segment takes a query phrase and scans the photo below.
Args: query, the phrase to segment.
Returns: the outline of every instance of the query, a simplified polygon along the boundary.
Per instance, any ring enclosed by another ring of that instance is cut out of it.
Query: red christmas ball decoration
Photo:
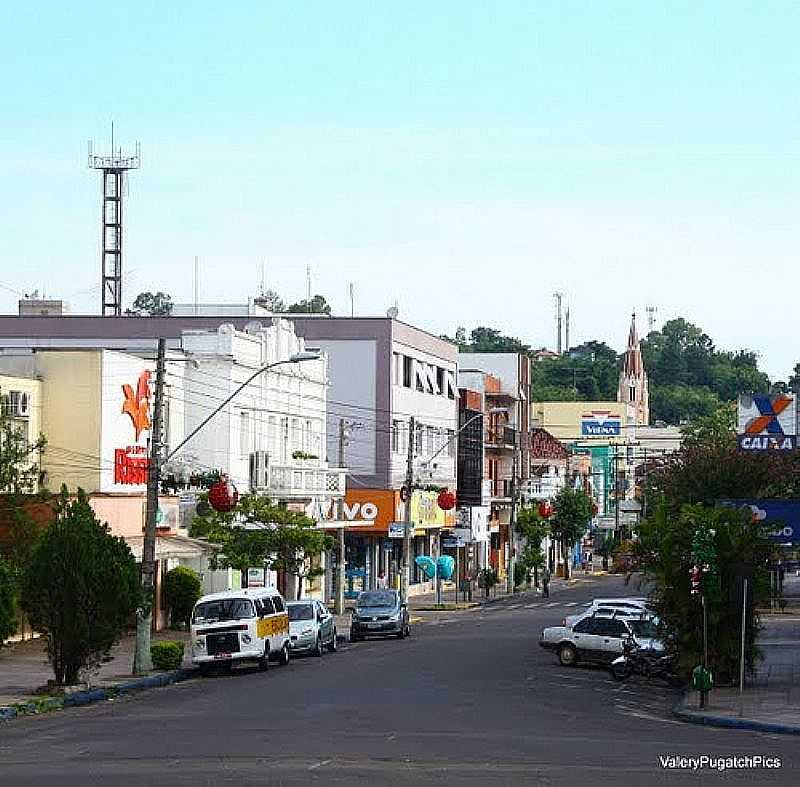
[[[232,511],[237,505],[239,497],[238,491],[235,486],[227,476],[222,476],[219,481],[210,488],[208,494],[208,503],[218,512],[223,513]]]
[[[599,511],[599,507],[597,503],[593,501],[591,505],[593,515],[597,515]]]
[[[553,512],[552,504],[548,501],[541,501],[538,506],[538,512],[541,517],[545,519],[549,518]]]
[[[439,508],[445,511],[455,508],[457,502],[455,493],[447,489],[443,489],[438,496],[437,501]]]

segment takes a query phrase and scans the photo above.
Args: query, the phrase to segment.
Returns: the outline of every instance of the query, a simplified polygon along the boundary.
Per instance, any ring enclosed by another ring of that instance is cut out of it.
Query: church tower
[[[623,366],[620,375],[618,397],[619,402],[630,404],[634,407],[636,423],[640,425],[647,425],[649,421],[649,386],[647,374],[645,370],[636,325],[636,317],[635,312],[632,317],[627,349],[623,358]]]

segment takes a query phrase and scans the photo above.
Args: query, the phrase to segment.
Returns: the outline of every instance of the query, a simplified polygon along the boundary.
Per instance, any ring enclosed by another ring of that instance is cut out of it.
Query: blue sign
[[[581,432],[582,436],[602,437],[613,436],[619,436],[621,433],[621,416],[618,414],[613,414],[609,411],[592,411],[581,416]]]
[[[737,436],[737,444],[740,450],[747,451],[793,451],[796,447],[796,437],[793,435],[786,435],[776,436],[765,434],[756,435],[745,434]]]
[[[719,504],[733,507],[749,509],[754,521],[767,523],[774,526],[769,530],[769,537],[773,542],[783,544],[800,544],[800,501],[768,500],[721,500]]]

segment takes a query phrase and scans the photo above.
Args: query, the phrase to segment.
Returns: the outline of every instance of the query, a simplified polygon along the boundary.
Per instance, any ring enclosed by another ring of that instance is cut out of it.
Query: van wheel
[[[575,647],[569,643],[565,643],[559,647],[558,654],[559,661],[562,666],[574,666],[577,662],[577,653]]]
[[[324,649],[322,641],[322,637],[321,633],[318,633],[314,650],[313,655],[321,658],[324,654]]]
[[[284,666],[288,665],[290,658],[289,648],[288,643],[284,643],[279,655],[279,664]]]
[[[337,642],[337,632],[334,627],[332,639],[328,646],[329,652],[334,653],[336,652],[338,647]]]
[[[258,666],[261,671],[266,671],[269,667],[270,652],[269,649],[269,645],[268,641],[265,645],[264,653],[262,657],[258,660]]]

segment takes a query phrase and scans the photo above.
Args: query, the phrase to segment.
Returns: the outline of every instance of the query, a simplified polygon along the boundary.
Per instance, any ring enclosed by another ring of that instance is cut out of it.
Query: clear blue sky
[[[488,323],[537,345],[553,344],[553,290],[565,290],[571,300],[575,340],[598,337],[622,348],[631,311],[655,304],[662,319],[681,314],[703,326],[722,347],[758,349],[770,374],[784,377],[800,357],[791,329],[797,290],[798,113],[800,3],[794,2],[462,2],[254,3],[117,4],[44,2],[3,9],[4,44],[0,56],[4,87],[0,111],[0,310],[14,310],[17,291],[41,289],[70,301],[75,311],[99,310],[99,177],[85,168],[86,139],[106,143],[112,117],[122,142],[142,141],[143,167],[131,177],[126,226],[126,295],[163,288],[178,301],[191,300],[193,255],[201,256],[201,298],[239,302],[256,292],[264,259],[269,283],[291,301],[304,296],[306,264],[312,268],[313,289],[326,295],[338,313],[349,313],[347,282],[355,281],[357,313],[380,314],[397,299],[402,318],[436,332]]]

